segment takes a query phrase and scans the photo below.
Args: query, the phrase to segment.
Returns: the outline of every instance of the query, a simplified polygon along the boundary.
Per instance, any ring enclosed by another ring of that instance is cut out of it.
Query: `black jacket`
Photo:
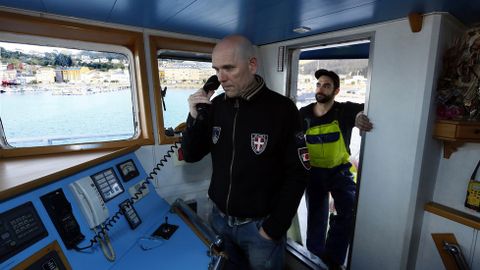
[[[272,91],[265,86],[248,100],[237,98],[227,98],[224,93],[214,98],[205,120],[195,120],[189,115],[187,122],[187,128],[183,135],[182,145],[185,161],[190,162],[198,161],[211,151],[213,172],[209,190],[209,196],[221,211],[232,216],[253,218],[268,217],[263,224],[263,228],[270,237],[277,239],[285,235],[296,212],[307,181],[307,172],[299,159],[298,147],[304,147],[304,142],[299,113],[293,102],[286,97]]]

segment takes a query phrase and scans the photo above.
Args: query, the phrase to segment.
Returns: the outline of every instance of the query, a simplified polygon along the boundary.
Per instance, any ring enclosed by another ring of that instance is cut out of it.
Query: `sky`
[[[78,50],[55,47],[46,46],[30,45],[14,43],[6,42],[0,42],[0,47],[2,47],[6,49],[6,50],[15,51],[20,51],[24,52],[35,51],[44,53],[49,52],[53,52],[54,50],[64,52],[69,52],[70,54],[74,54],[79,52]]]

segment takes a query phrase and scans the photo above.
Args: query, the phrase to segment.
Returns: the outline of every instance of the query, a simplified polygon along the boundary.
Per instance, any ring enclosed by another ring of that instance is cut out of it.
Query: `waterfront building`
[[[53,68],[49,67],[42,67],[38,69],[37,70],[35,76],[37,82],[40,83],[48,83],[46,84],[54,83],[55,81],[55,71]]]
[[[56,70],[56,82],[73,81],[80,81],[82,75],[89,73],[90,69],[87,67],[61,67]]]

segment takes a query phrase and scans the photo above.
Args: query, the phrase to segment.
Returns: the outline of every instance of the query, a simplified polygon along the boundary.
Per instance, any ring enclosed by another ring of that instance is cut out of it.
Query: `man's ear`
[[[341,88],[338,88],[334,90],[334,94],[337,95],[339,93],[340,89]]]
[[[251,73],[252,74],[256,74],[257,66],[257,58],[255,57],[251,57],[248,62],[249,69]]]

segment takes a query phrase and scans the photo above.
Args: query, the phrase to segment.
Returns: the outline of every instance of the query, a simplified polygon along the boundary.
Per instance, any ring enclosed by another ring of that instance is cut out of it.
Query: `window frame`
[[[156,112],[157,126],[158,144],[172,144],[180,141],[181,136],[166,136],[165,130],[161,92],[162,87],[160,83],[158,64],[158,52],[167,50],[197,53],[204,53],[211,54],[215,45],[215,42],[198,41],[183,39],[154,36],[153,35],[149,37],[150,53],[150,58],[151,64],[155,106]],[[179,123],[179,127],[181,127],[183,123]]]
[[[133,61],[130,63],[131,67],[132,86],[135,90],[136,95],[132,100],[134,106],[138,111],[136,117],[139,123],[137,136],[132,139],[106,142],[79,143],[75,144],[48,146],[42,146],[19,148],[0,148],[0,158],[9,157],[27,156],[79,151],[118,148],[133,146],[150,145],[154,144],[152,121],[148,91],[145,49],[144,51],[143,33],[107,27],[60,20],[13,13],[0,11],[0,31],[7,34],[26,35],[35,37],[49,39],[61,39],[68,43],[82,42],[119,46],[123,47],[130,51],[133,56]]]

